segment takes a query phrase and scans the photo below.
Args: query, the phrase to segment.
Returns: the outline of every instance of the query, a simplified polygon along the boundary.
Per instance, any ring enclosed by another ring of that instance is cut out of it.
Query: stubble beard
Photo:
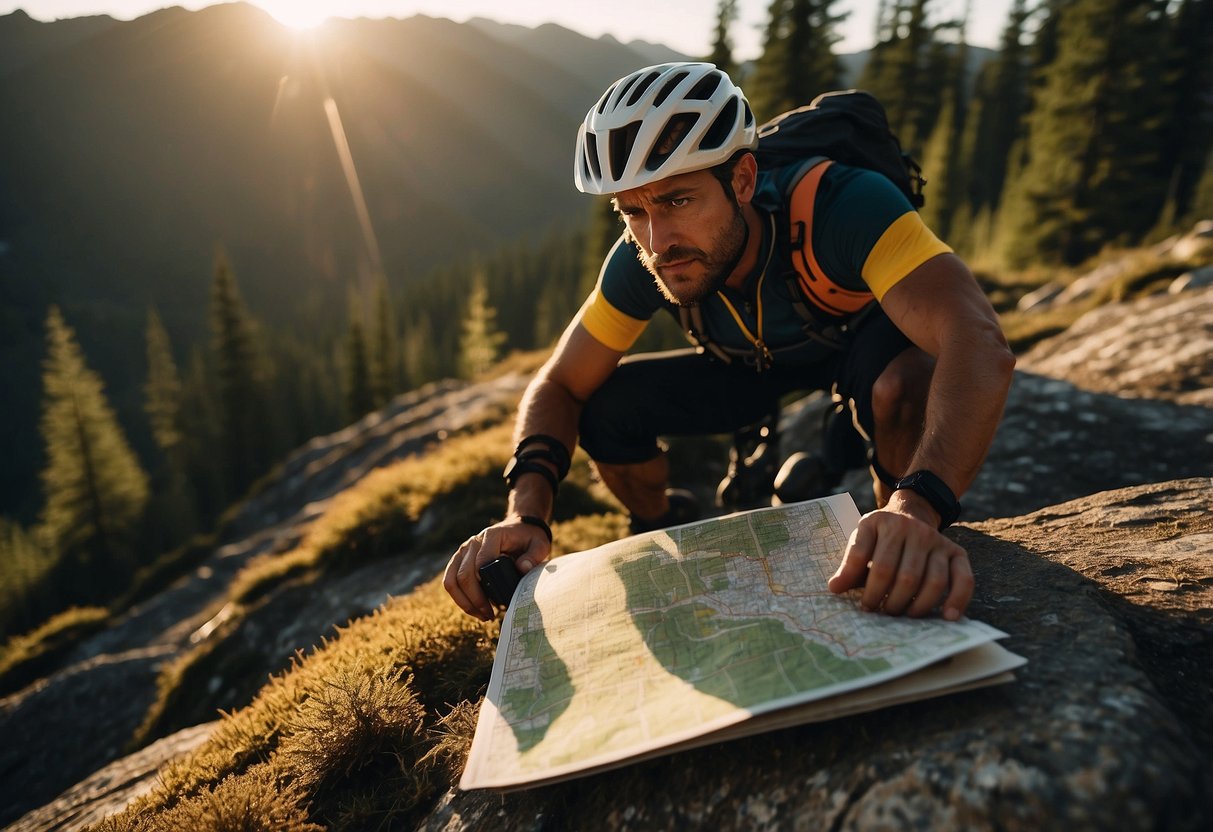
[[[647,255],[642,247],[637,246],[638,256],[641,262],[653,276],[656,286],[667,301],[679,306],[691,306],[699,303],[717,292],[724,286],[740,258],[747,238],[745,219],[739,206],[735,206],[735,211],[731,222],[713,241],[708,251],[696,248],[675,246],[656,256]],[[690,259],[697,261],[704,269],[703,277],[679,285],[677,295],[661,277],[661,270],[664,265]]]

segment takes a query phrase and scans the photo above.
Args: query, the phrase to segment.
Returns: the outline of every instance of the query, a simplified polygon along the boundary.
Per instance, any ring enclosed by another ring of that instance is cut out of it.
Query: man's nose
[[[662,254],[677,242],[677,230],[675,224],[666,221],[651,219],[649,223],[649,230],[650,250],[656,255]]]

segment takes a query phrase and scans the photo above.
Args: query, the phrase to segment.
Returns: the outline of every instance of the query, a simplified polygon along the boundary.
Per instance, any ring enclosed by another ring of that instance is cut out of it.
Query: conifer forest
[[[63,280],[46,290],[37,271],[0,265],[0,434],[10,437],[0,488],[0,642],[74,606],[106,606],[128,593],[161,557],[193,547],[295,447],[363,417],[403,392],[446,377],[475,378],[511,352],[550,348],[593,287],[602,257],[622,228],[606,200],[523,206],[530,169],[502,162],[498,174],[511,190],[493,206],[504,239],[490,232],[450,234],[455,253],[425,255],[396,252],[379,216],[383,249],[326,286],[319,300],[253,290],[264,267],[222,238],[173,267],[206,272],[207,292],[187,309],[173,306],[169,287],[142,294],[133,288],[173,280],[162,259],[121,277],[122,291],[140,300],[121,309]],[[881,0],[874,48],[852,63],[834,51],[848,4],[839,0],[771,0],[760,57],[740,64],[733,57],[736,0],[719,0],[711,55],[689,57],[714,61],[741,82],[760,122],[846,84],[866,89],[883,101],[902,146],[920,161],[927,181],[924,219],[981,274],[1075,267],[1106,249],[1155,241],[1213,215],[1213,0],[1013,0],[996,51],[966,46],[966,18],[943,17],[932,0]],[[552,141],[554,175],[572,195],[573,132],[563,122]],[[644,348],[684,346],[677,328],[664,320],[644,334]],[[419,204],[412,222],[438,237],[451,222],[440,210]],[[26,205],[0,205],[0,233],[18,224]],[[369,201],[393,183],[363,178]],[[0,185],[11,175],[0,160]]]

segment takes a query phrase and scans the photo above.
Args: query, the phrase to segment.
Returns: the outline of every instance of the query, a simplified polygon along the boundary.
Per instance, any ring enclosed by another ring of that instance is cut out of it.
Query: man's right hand
[[[493,620],[495,614],[492,606],[482,591],[479,580],[480,567],[503,555],[512,557],[519,572],[524,575],[549,558],[552,547],[544,531],[536,526],[523,522],[516,517],[508,517],[502,521],[483,530],[463,543],[449,562],[444,579],[444,587],[454,600],[466,613],[485,621]]]

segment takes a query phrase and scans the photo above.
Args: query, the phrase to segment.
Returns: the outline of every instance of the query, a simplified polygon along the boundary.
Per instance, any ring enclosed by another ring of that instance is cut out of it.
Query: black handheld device
[[[504,607],[508,605],[521,578],[513,559],[507,556],[503,556],[485,564],[478,570],[481,587],[485,594],[491,602],[498,606]]]

